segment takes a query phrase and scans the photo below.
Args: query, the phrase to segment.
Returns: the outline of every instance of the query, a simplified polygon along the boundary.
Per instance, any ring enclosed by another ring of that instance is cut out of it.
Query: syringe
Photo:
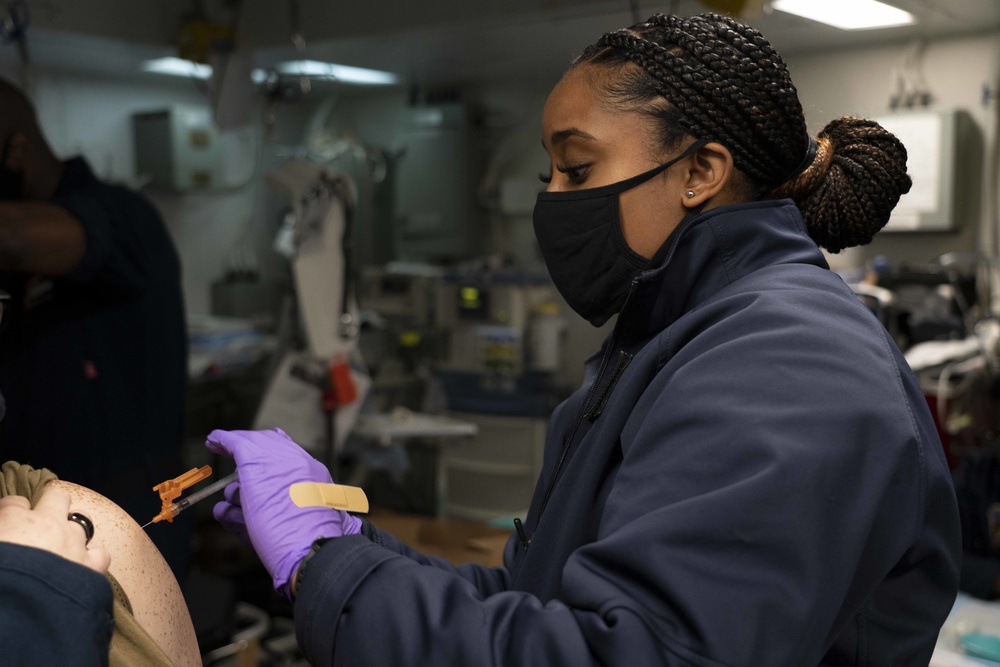
[[[183,511],[196,504],[202,500],[216,493],[238,479],[238,472],[233,473],[187,496],[176,501],[169,505],[165,505],[161,512],[150,521],[150,522],[141,527],[144,529],[150,525],[165,520],[171,521],[175,518]]]

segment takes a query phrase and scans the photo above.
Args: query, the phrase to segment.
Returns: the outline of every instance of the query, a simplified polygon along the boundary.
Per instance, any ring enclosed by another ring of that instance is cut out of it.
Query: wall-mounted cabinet
[[[967,112],[959,110],[937,111],[920,110],[902,112],[876,119],[880,124],[899,138],[907,149],[907,170],[913,182],[910,192],[901,198],[885,228],[888,232],[920,232],[951,231],[957,226],[960,216],[959,205],[962,195],[962,181],[957,178],[967,151],[972,121]]]

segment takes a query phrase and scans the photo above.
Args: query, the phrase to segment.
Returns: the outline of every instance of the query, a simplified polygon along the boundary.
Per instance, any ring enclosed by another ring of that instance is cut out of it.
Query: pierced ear
[[[682,206],[690,209],[704,204],[723,192],[733,177],[734,163],[730,151],[720,143],[712,142],[699,149],[689,159],[689,167],[686,180],[683,185],[684,189],[684,194],[682,198]]]

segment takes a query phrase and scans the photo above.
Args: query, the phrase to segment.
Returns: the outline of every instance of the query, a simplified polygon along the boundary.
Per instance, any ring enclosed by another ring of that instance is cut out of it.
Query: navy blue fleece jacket
[[[74,667],[108,666],[110,641],[114,627],[112,590],[106,578],[80,565],[43,550],[0,541],[0,664],[15,666],[37,665]]]
[[[938,631],[956,595],[961,545],[954,492],[930,414],[906,363],[880,325],[825,262],[790,201],[767,201],[710,210],[676,229],[653,267],[635,280],[614,332],[588,370],[586,385],[556,410],[550,423],[543,470],[525,524],[528,541],[511,536],[502,568],[458,567],[418,554],[369,524],[361,535],[328,541],[307,569],[295,606],[297,635],[314,665],[509,665],[554,667],[596,665],[927,665]]]

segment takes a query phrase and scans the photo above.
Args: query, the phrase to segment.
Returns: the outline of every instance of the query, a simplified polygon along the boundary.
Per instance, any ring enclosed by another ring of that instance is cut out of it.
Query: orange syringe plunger
[[[151,523],[156,523],[165,520],[171,523],[175,515],[172,508],[175,499],[179,497],[183,490],[209,477],[212,473],[212,466],[206,465],[199,468],[194,468],[184,474],[153,487],[153,490],[159,493],[162,504],[161,512],[152,519]]]

